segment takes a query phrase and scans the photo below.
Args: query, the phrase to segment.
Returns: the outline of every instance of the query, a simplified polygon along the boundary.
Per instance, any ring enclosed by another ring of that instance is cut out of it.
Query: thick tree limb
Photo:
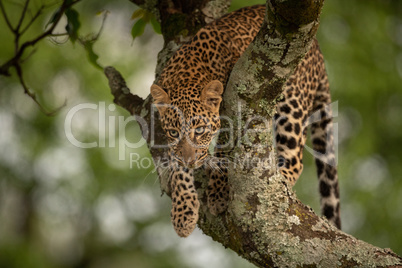
[[[319,1],[307,0],[309,1],[268,1],[265,21],[252,45],[247,49],[234,68],[232,72],[228,93],[232,90],[236,90],[242,99],[247,100],[263,99],[268,102],[272,102],[282,91],[282,87],[289,77],[294,71],[301,60],[310,48],[311,43],[319,26],[319,15],[321,11],[323,0]]]
[[[318,20],[323,0],[308,1],[288,0],[270,0],[267,4],[267,15],[266,20],[254,43],[245,52],[234,68],[224,96],[224,112],[242,129],[249,127],[241,141],[248,140],[253,142],[240,142],[231,155],[242,161],[233,163],[229,170],[229,180],[231,191],[231,201],[226,212],[217,217],[210,214],[207,207],[205,192],[207,181],[203,171],[198,171],[196,175],[201,206],[199,226],[205,233],[226,247],[230,248],[259,267],[402,267],[402,259],[390,250],[377,248],[340,231],[318,216],[298,200],[277,170],[270,123],[264,124],[258,121],[252,123],[247,122],[249,114],[266,118],[272,116],[275,105],[275,100],[287,78],[293,73],[298,63],[307,51],[318,27]],[[152,121],[150,101],[149,97],[142,104],[135,98],[125,93],[125,83],[121,76],[113,76],[123,82],[111,83],[112,91],[119,103],[133,114],[140,115],[150,126]],[[151,152],[156,161],[162,154],[152,147]],[[164,136],[154,136],[158,143],[164,142]],[[161,177],[162,188],[166,189],[166,181]],[[130,101],[137,102],[141,107],[133,107]],[[113,87],[119,87],[124,90],[119,93]],[[258,160],[249,166],[247,160]],[[145,134],[147,141],[151,144],[150,136]],[[156,120],[156,129],[160,123]],[[237,113],[240,106],[241,114]]]
[[[114,97],[114,103],[128,110],[131,115],[140,114],[140,110],[144,104],[144,100],[140,97],[136,95],[131,94],[129,88],[127,88],[126,83],[121,74],[112,67],[107,67],[103,70],[105,74],[108,79],[110,88],[112,93]]]

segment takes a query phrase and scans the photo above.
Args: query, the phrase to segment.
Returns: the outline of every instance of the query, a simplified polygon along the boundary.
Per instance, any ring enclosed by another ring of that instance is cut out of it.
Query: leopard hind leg
[[[284,98],[277,103],[277,112],[274,117],[274,125],[275,145],[278,157],[278,168],[281,173],[287,180],[290,185],[293,186],[299,177],[303,169],[303,150],[305,142],[305,131],[303,126],[303,122],[307,115],[307,114],[303,105],[303,98],[299,95],[295,94],[298,90],[294,82],[292,77],[287,83],[284,93]]]
[[[216,153],[215,156],[208,160],[207,164],[205,168],[206,174],[209,179],[207,191],[207,202],[210,213],[216,216],[217,215],[225,211],[227,207],[229,198],[229,190],[227,170],[228,165],[228,161],[222,153]]]

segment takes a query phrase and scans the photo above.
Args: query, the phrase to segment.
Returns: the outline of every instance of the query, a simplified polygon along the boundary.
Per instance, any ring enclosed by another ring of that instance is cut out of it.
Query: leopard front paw
[[[174,228],[177,234],[181,237],[187,237],[192,233],[196,226],[199,217],[198,212],[200,204],[196,196],[190,197],[192,196],[182,196],[177,198],[178,200],[173,199],[171,214],[171,220]]]

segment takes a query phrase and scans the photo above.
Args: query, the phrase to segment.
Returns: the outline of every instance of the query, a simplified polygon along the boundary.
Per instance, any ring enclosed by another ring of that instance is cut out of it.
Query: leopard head
[[[151,87],[151,94],[154,98],[154,102],[159,112],[163,129],[168,139],[170,151],[169,152],[171,158],[177,161],[180,165],[192,168],[196,168],[202,166],[208,154],[208,149],[212,140],[220,128],[219,109],[222,98],[223,86],[221,82],[217,80],[213,80],[200,90],[198,89],[182,91],[180,96],[170,95],[163,89],[154,83]],[[199,95],[193,92],[201,92]]]

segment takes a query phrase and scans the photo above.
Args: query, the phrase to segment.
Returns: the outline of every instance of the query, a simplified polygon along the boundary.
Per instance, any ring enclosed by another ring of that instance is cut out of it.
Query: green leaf
[[[143,17],[144,13],[145,13],[147,12],[143,9],[138,9],[134,11],[131,17],[131,20],[135,20],[135,19]]]
[[[100,66],[97,62],[97,61],[99,57],[93,50],[93,45],[94,43],[90,41],[88,41],[83,44],[85,49],[87,53],[88,59],[91,64],[97,68],[103,70],[102,66]]]
[[[147,23],[142,19],[139,19],[134,25],[131,31],[131,34],[133,38],[133,40],[137,37],[142,35],[144,32],[145,27]]]
[[[78,37],[78,31],[81,25],[79,21],[79,13],[75,10],[70,8],[65,11],[65,14],[67,18],[67,24],[65,28],[69,36],[72,43],[75,43]]]
[[[150,21],[153,28],[155,32],[155,33],[160,34],[162,34],[161,30],[161,26],[159,22],[157,21],[155,17],[152,17]]]

